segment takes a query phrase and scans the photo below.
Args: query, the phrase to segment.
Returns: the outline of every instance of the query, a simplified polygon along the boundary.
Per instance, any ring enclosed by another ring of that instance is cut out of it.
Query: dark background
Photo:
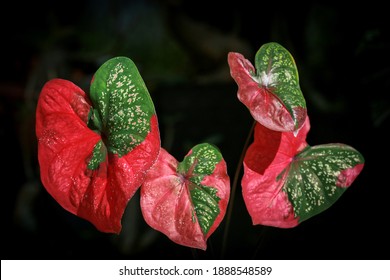
[[[242,0],[229,4],[225,2],[172,0],[156,1],[48,1],[29,3],[14,1],[2,9],[1,26],[0,124],[1,154],[1,202],[2,212],[1,259],[297,259],[389,259],[390,246],[388,226],[390,213],[389,196],[389,123],[390,57],[389,16],[387,8],[372,1],[343,7],[323,1],[306,4]],[[87,91],[92,74],[109,58],[120,55],[128,56],[135,62],[152,96],[159,119],[162,145],[180,161],[191,147],[202,142],[213,143],[219,147],[228,165],[228,171],[232,181],[252,120],[248,111],[236,98],[237,87],[229,73],[226,54],[230,51],[241,52],[251,62],[261,45],[271,41],[279,42],[293,54],[299,71],[301,87],[306,99],[311,126],[307,141],[311,145],[339,142],[350,145],[362,153],[366,161],[364,169],[351,186],[331,208],[291,229],[253,226],[243,203],[240,185],[236,190],[226,250],[221,254],[226,218],[209,239],[207,251],[196,250],[175,244],[162,234],[151,229],[143,220],[139,206],[139,192],[131,200],[123,218],[123,230],[120,235],[100,233],[91,224],[63,210],[46,192],[40,182],[36,151],[37,146],[34,129],[36,100],[44,83],[55,77],[68,79]]]

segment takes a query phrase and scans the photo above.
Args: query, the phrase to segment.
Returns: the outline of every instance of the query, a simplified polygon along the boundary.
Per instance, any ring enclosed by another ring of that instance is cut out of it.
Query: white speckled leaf
[[[358,151],[348,145],[342,144],[327,144],[325,145],[309,146],[295,157],[288,168],[288,172],[283,189],[287,194],[293,206],[295,214],[299,219],[299,223],[327,209],[343,194],[363,168],[364,159]]]
[[[129,152],[142,142],[150,131],[150,122],[151,118],[155,113],[155,109],[152,100],[141,76],[132,60],[126,57],[115,57],[104,63],[97,71],[94,76],[90,89],[90,97],[92,101],[94,110],[90,112],[89,126],[94,129],[99,131],[106,139],[105,143],[109,152],[117,154],[121,157]]]
[[[121,219],[128,202],[143,182],[146,173],[155,162],[160,150],[160,136],[157,118],[152,101],[139,73],[132,61],[124,57],[117,57],[106,62],[98,70],[92,79],[90,99],[78,86],[69,81],[61,79],[54,79],[46,83],[39,96],[36,113],[36,133],[38,141],[38,156],[42,183],[55,200],[66,210],[91,222],[99,230],[103,232],[119,233],[121,229]]]
[[[161,149],[159,157],[157,161],[147,174],[146,179],[141,188],[141,209],[146,222],[153,228],[165,234],[173,241],[182,245],[206,250],[208,237],[214,232],[221,222],[225,214],[230,194],[230,182],[227,172],[226,164],[217,148],[209,144],[199,144],[189,152],[180,164],[166,150]]]
[[[244,172],[242,183],[243,197],[248,211],[252,219],[253,224],[259,224],[284,228],[295,227],[301,222],[325,210],[334,204],[360,173],[364,165],[364,158],[358,151],[351,147],[340,143],[310,146],[306,142],[306,137],[310,127],[308,116],[305,123],[296,136],[293,132],[280,132],[271,130],[257,123],[254,134],[254,142],[249,146],[244,159]]]
[[[178,164],[177,170],[178,174],[189,181],[189,188],[191,200],[194,208],[194,213],[204,234],[207,234],[214,222],[216,218],[220,213],[219,204],[220,199],[216,194],[217,190],[211,186],[203,185],[202,181],[205,176],[213,174],[216,166],[222,159],[222,155],[216,147],[208,144],[201,144],[193,147],[191,154],[187,155],[182,162]]]
[[[238,85],[238,90],[237,94],[239,99],[249,110],[255,120],[270,129],[283,132],[286,131],[296,132],[303,125],[307,115],[306,102],[300,88],[298,72],[295,62],[292,56],[284,47],[277,43],[273,42],[262,45],[256,54],[255,61],[255,68],[242,54],[231,52],[228,55],[228,61],[231,75]]]

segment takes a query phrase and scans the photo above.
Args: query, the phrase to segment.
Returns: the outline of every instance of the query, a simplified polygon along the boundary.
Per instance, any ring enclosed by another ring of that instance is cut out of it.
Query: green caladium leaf
[[[166,150],[161,149],[158,160],[148,173],[145,181],[141,187],[141,209],[146,222],[153,228],[165,234],[173,241],[182,245],[206,250],[208,237],[214,232],[224,217],[230,194],[230,182],[227,172],[226,164],[220,152],[215,146],[205,143],[194,146],[191,150],[179,164]]]
[[[238,85],[238,90],[237,94],[239,99],[249,110],[255,120],[270,129],[283,132],[286,131],[296,132],[303,124],[306,118],[307,112],[305,99],[300,89],[298,71],[294,60],[292,56],[284,47],[277,43],[273,42],[262,45],[257,52],[255,58],[255,69],[252,64],[239,53],[231,52],[228,55],[228,61],[231,75]]]
[[[271,130],[257,123],[255,129],[254,142],[249,146],[244,159],[244,175],[242,180],[243,196],[247,209],[252,219],[253,224],[259,224],[285,228],[293,227],[327,209],[336,202],[362,171],[364,164],[364,158],[357,150],[345,144],[337,143],[309,146],[306,142],[306,136],[310,128],[308,116],[304,125],[296,136],[293,132],[280,132]]]
[[[89,96],[81,89],[70,81],[59,79],[50,80],[44,86],[39,97],[36,113],[36,133],[38,141],[38,158],[40,166],[41,181],[46,189],[61,206],[68,211],[91,222],[101,231],[117,233],[121,232],[121,219],[128,202],[143,182],[146,173],[156,160],[160,149],[160,137],[157,118],[152,100],[136,67],[130,59],[125,57],[116,57],[105,62],[97,71],[92,79]]]

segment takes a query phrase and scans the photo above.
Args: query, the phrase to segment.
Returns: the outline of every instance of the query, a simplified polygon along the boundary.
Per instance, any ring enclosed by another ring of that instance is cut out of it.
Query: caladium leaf
[[[242,179],[242,190],[245,203],[254,225],[260,224],[284,228],[290,228],[327,209],[335,203],[356,178],[362,170],[364,165],[364,158],[358,151],[347,145],[338,143],[310,146],[306,143],[306,136],[310,128],[308,116],[304,125],[296,136],[291,132],[279,132],[271,130],[257,123],[255,127],[254,141],[248,149],[244,159],[244,175]]]
[[[283,131],[297,132],[303,124],[307,115],[306,103],[300,88],[297,68],[294,60],[292,56],[284,47],[277,43],[272,42],[263,45],[257,52],[255,58],[255,69],[249,60],[246,59],[242,54],[234,52],[229,52],[228,57],[228,61],[231,75],[239,87],[237,94],[238,98],[249,110],[255,120],[270,129],[278,131]]]
[[[47,82],[40,93],[36,113],[36,133],[38,141],[38,155],[41,179],[45,188],[64,209],[91,222],[99,231],[119,233],[121,229],[121,219],[127,203],[143,182],[146,172],[156,161],[160,148],[160,137],[157,118],[152,101],[144,83],[134,63],[126,57],[117,57],[109,60],[98,69],[93,78],[90,89],[91,99],[77,86],[68,80],[54,79]]]
[[[144,182],[141,187],[141,208],[145,221],[153,228],[163,233],[173,241],[178,244],[190,247],[206,250],[207,246],[207,240],[220,224],[225,214],[230,194],[230,181],[227,171],[226,164],[219,150],[212,145],[205,143],[194,146],[180,163],[170,154],[162,148],[156,164],[150,169]]]

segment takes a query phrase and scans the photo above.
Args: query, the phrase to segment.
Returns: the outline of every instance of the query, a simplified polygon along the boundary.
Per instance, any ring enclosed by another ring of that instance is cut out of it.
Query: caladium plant
[[[284,228],[291,228],[328,208],[335,203],[338,199],[352,183],[362,170],[364,165],[364,158],[357,150],[345,144],[337,143],[309,146],[305,140],[310,127],[308,116],[304,125],[296,136],[291,132],[280,132],[271,130],[260,124],[256,124],[254,134],[254,141],[247,150],[244,160],[244,174],[242,180],[242,192],[245,203],[254,225],[260,224]]]
[[[92,77],[89,95],[70,81],[57,78],[49,81],[44,85],[38,100],[36,115],[36,130],[41,180],[45,188],[64,209],[91,222],[101,232],[117,233],[121,232],[121,220],[128,202],[139,188],[142,214],[147,224],[180,245],[206,250],[208,238],[215,232],[225,216],[231,192],[234,193],[236,182],[231,189],[226,163],[217,147],[204,143],[194,146],[180,163],[161,146],[157,115],[152,100],[141,76],[132,60],[126,57],[115,57],[104,63]],[[338,143],[309,146],[305,140],[310,127],[305,101],[299,85],[298,72],[292,55],[281,45],[272,42],[263,45],[256,54],[255,67],[239,53],[231,52],[227,56],[231,75],[238,85],[237,97],[249,110],[255,121],[254,142],[243,152],[244,173],[241,181],[244,201],[254,224],[291,228],[330,207],[352,183],[363,169],[365,159],[358,151],[347,145]]]
[[[156,163],[147,174],[146,179],[141,187],[141,209],[146,222],[153,228],[163,233],[176,243],[195,248],[206,250],[207,246],[207,240],[220,224],[225,214],[230,194],[230,181],[227,171],[227,166],[220,152],[215,146],[205,143],[194,146],[180,163],[163,148]]]
[[[36,134],[38,141],[38,158],[40,166],[41,181],[46,189],[63,208],[74,214],[91,222],[102,232],[120,233],[121,227],[121,219],[128,202],[143,182],[146,173],[155,162],[160,150],[160,136],[157,117],[151,97],[133,61],[125,57],[116,57],[107,61],[96,71],[91,82],[89,96],[81,89],[70,81],[59,79],[50,80],[44,86],[40,94],[36,111]]]
[[[304,123],[307,114],[306,103],[300,88],[298,72],[295,62],[292,56],[284,47],[277,43],[272,42],[263,45],[257,52],[255,58],[255,68],[242,54],[235,52],[228,52],[228,61],[231,75],[238,85],[238,90],[237,94],[238,98],[249,110],[255,120],[270,129],[278,131],[289,131],[296,132]]]
[[[238,85],[237,97],[247,107],[255,120],[254,141],[247,149],[243,160],[244,174],[241,182],[244,201],[253,223],[284,228],[291,228],[330,207],[352,183],[364,167],[364,157],[352,147],[339,143],[319,145],[311,147],[306,142],[306,136],[310,128],[309,118],[307,114],[306,103],[300,88],[297,68],[293,57],[284,47],[277,43],[272,42],[263,45],[256,54],[255,61],[256,68],[241,54],[234,52],[228,53],[228,61],[231,75]]]

